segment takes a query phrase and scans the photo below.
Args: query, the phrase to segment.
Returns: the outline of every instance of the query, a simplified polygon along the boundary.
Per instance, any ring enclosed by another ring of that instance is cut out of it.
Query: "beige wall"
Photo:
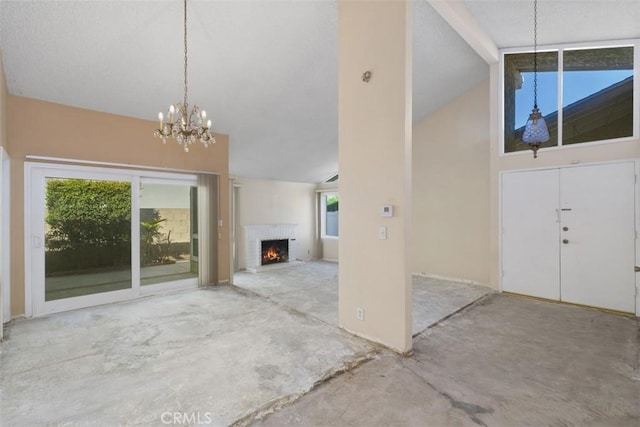
[[[530,151],[516,153],[500,156],[499,129],[498,117],[499,111],[498,104],[500,95],[498,86],[500,70],[498,64],[491,64],[491,87],[490,91],[491,119],[490,198],[491,206],[490,248],[491,284],[497,288],[499,284],[500,250],[499,216],[500,212],[500,198],[499,175],[501,171],[538,168],[576,164],[611,161],[640,158],[640,140],[592,145],[577,145],[565,148],[543,150],[538,152],[538,158],[534,159]]]
[[[339,258],[339,238],[331,237],[325,237],[321,239],[322,259],[327,261],[338,262]]]
[[[237,240],[238,246],[238,269],[246,268],[244,225],[279,224],[298,224],[296,232],[297,258],[307,260],[318,258],[316,232],[316,201],[315,184],[309,184],[279,181],[263,180],[238,177],[234,184],[239,187],[238,192],[238,215],[239,223]]]
[[[24,215],[24,163],[26,155],[34,155],[93,161],[109,162],[199,171],[218,172],[222,183],[228,182],[228,136],[216,135],[217,143],[207,149],[200,147],[193,148],[190,153],[184,153],[176,143],[163,144],[152,135],[156,126],[155,122],[86,110],[10,95],[8,102],[8,120],[9,124],[8,149],[12,159],[11,170],[12,178],[11,210],[12,220],[11,233],[12,315],[24,314]],[[229,249],[228,186],[220,185],[221,218],[223,222],[219,247],[219,281],[229,280]]]
[[[338,2],[339,18],[339,155],[340,183],[339,294],[339,323],[342,328],[403,353],[411,349],[411,278],[409,269],[411,210],[411,105],[412,99],[411,36],[411,1],[367,2],[342,0]],[[383,205],[394,205],[394,218],[382,218],[379,213]],[[379,226],[387,227],[387,240],[378,240]],[[367,69],[373,72],[369,83],[362,82],[361,76]],[[357,319],[358,308],[364,309],[364,319]]]
[[[479,282],[485,284],[489,283],[489,117],[489,81],[487,80],[413,126],[413,217],[411,267],[413,273]]]
[[[7,148],[7,106],[8,94],[6,82],[4,72],[1,51],[0,53],[0,146]]]
[[[160,207],[156,209],[160,217],[164,220],[159,224],[158,231],[163,234],[162,239],[169,238],[172,243],[182,243],[191,241],[191,208],[164,208]]]

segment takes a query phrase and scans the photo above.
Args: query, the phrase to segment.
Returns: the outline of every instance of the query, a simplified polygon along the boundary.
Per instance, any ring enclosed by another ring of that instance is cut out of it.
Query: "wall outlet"
[[[365,320],[364,319],[364,309],[358,307],[357,310],[357,319],[361,321]]]

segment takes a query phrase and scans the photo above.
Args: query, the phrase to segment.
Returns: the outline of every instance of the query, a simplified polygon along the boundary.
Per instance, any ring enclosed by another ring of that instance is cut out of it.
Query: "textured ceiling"
[[[636,38],[640,37],[640,0],[538,0],[538,44],[553,44]],[[493,40],[499,48],[525,46],[533,45],[533,0],[463,0],[464,4],[485,31]]]
[[[203,1],[189,1],[189,101],[206,109],[216,131],[230,135],[230,171],[235,175],[304,182],[318,182],[337,172],[337,1]],[[1,46],[9,93],[79,107],[155,121],[157,112],[182,98],[182,2],[178,0],[102,1],[0,0]],[[414,121],[422,118],[488,77],[488,66],[424,0],[414,1]],[[640,1],[540,1],[540,39],[542,43],[640,37]],[[490,37],[500,46],[530,45],[531,1],[465,1],[467,7]],[[196,149],[185,155],[198,155]]]

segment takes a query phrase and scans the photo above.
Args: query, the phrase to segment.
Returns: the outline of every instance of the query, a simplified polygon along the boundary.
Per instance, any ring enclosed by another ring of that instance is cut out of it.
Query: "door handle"
[[[564,244],[568,244],[569,242],[569,240],[567,239],[563,239],[562,242]]]
[[[635,266],[634,271],[636,272],[640,272],[640,268],[639,266]]]
[[[42,246],[42,238],[41,238],[38,236],[32,236],[32,247],[35,248],[41,248]]]

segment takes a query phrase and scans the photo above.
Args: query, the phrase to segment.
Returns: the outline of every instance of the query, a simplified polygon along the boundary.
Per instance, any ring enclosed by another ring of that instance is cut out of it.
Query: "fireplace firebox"
[[[289,243],[288,239],[281,239],[277,240],[262,240],[261,245],[262,254],[261,265],[265,265],[286,262],[289,260]]]

